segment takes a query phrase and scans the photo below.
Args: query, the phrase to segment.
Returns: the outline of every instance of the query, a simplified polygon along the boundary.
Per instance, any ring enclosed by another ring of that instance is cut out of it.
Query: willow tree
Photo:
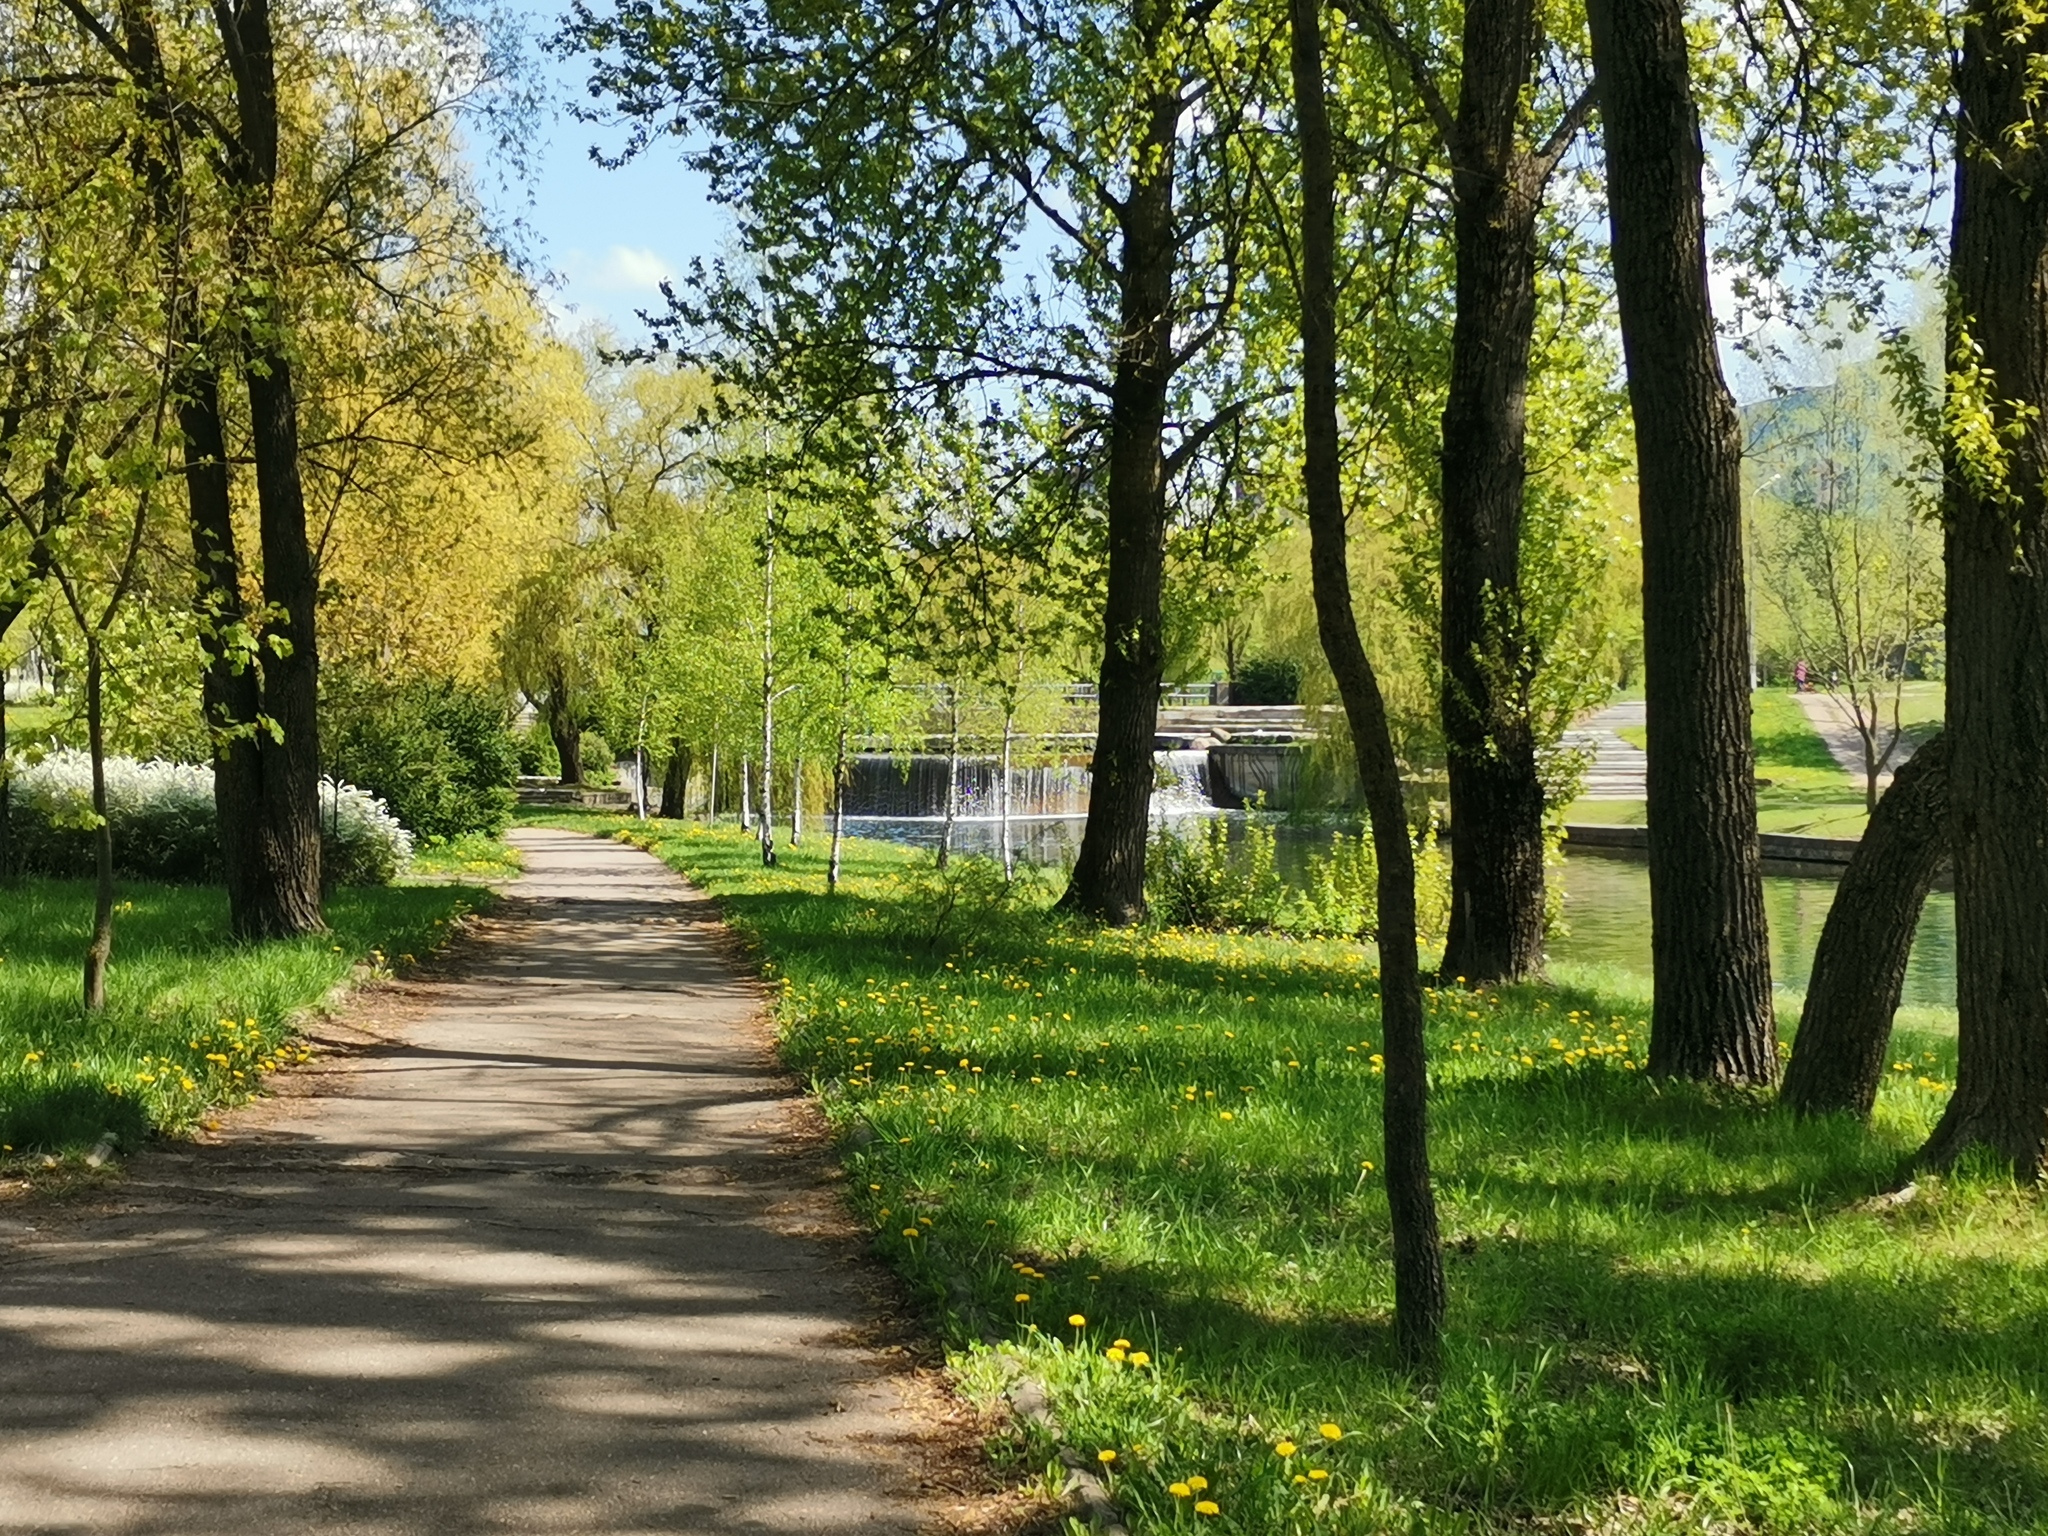
[[[627,154],[665,136],[710,182],[712,198],[736,209],[744,263],[697,268],[669,332],[808,432],[821,421],[965,407],[985,421],[1015,420],[1025,402],[1050,431],[1023,452],[1072,492],[1076,517],[1100,521],[1099,715],[1090,812],[1065,905],[1115,923],[1140,917],[1158,696],[1166,659],[1161,610],[1176,489],[1208,447],[1250,409],[1234,380],[1229,342],[1239,286],[1243,212],[1230,146],[1242,126],[1211,91],[1214,6],[1140,0],[962,9],[939,0],[813,0],[766,10],[734,0],[621,0],[605,17],[580,4],[560,43],[591,52],[593,94],[632,125]]]

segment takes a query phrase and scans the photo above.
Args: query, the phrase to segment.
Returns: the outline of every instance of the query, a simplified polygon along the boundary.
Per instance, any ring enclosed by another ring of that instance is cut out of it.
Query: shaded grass
[[[822,895],[822,847],[789,850],[771,873],[738,833],[656,823],[633,834],[714,893],[778,987],[783,1048],[842,1133],[854,1208],[927,1309],[969,1391],[992,1394],[1022,1373],[1046,1380],[1070,1441],[1107,1462],[1137,1530],[1478,1532],[1517,1529],[2014,1532],[2048,1529],[2048,1224],[2036,1200],[1994,1180],[1930,1182],[1910,1204],[1873,1208],[1943,1106],[1954,1042],[1902,1032],[1874,1122],[1798,1123],[1758,1098],[1651,1082],[1639,1070],[1647,1017],[1641,996],[1574,984],[1431,993],[1434,1154],[1453,1292],[1447,1358],[1434,1383],[1400,1371],[1390,1350],[1387,1210],[1380,1183],[1376,984],[1370,952],[1352,944],[1166,931],[1108,932],[1054,919],[1037,889],[1008,906],[947,906],[944,884],[906,850],[856,842],[841,895]],[[556,824],[616,830],[606,817],[554,817]]]
[[[91,926],[91,882],[37,879],[0,889],[0,1148],[0,1156],[63,1153],[90,1147],[107,1131],[129,1148],[147,1134],[186,1132],[214,1108],[253,1096],[266,1074],[306,1057],[295,1039],[295,1016],[319,1002],[363,963],[378,967],[430,952],[445,939],[454,920],[489,897],[468,887],[344,888],[326,899],[330,934],[244,945],[229,935],[225,894],[217,888],[122,882],[106,1010],[88,1017],[79,1005],[80,964]]]

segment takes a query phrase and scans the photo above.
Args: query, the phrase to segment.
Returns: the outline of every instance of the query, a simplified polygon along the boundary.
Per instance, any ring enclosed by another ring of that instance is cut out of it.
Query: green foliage
[[[1284,657],[1252,658],[1243,663],[1232,686],[1231,699],[1233,703],[1249,705],[1291,705],[1299,702],[1302,682],[1301,666],[1293,659]]]
[[[554,777],[560,773],[559,755],[552,737],[543,724],[536,722],[529,727],[515,733],[514,740],[517,756],[519,774],[525,776]]]
[[[1954,1038],[1905,1036],[1895,1046],[1925,1073],[1888,1074],[1872,1125],[1794,1120],[1748,1098],[1645,1079],[1645,1006],[1574,983],[1428,992],[1434,1163],[1452,1304],[1442,1370],[1426,1380],[1402,1369],[1392,1342],[1373,957],[1356,943],[1028,922],[929,953],[901,943],[915,854],[853,842],[840,899],[824,901],[821,850],[791,849],[771,872],[737,834],[662,824],[646,840],[715,896],[760,953],[776,991],[784,1060],[814,1083],[842,1143],[854,1211],[948,1349],[961,1387],[988,1403],[1026,1376],[1044,1383],[1069,1445],[1118,1453],[1108,1475],[1135,1531],[1465,1536],[1556,1530],[1759,1536],[2031,1536],[2048,1525],[2048,1337],[2033,1321],[2048,1303],[2048,1210],[2007,1181],[1925,1180],[1911,1203],[1871,1205],[1946,1106]],[[1052,1442],[1027,1426],[1006,1447],[1026,1468],[1045,1465]],[[1194,1475],[1219,1513],[1199,1520],[1174,1488]]]
[[[245,944],[230,935],[225,895],[217,889],[138,884],[123,886],[107,1009],[87,1017],[78,1006],[78,958],[90,933],[93,891],[88,881],[32,879],[8,890],[0,906],[0,1149],[0,1157],[86,1150],[106,1131],[131,1151],[145,1133],[185,1133],[215,1107],[253,1097],[270,1071],[307,1059],[296,1029],[305,1010],[316,1007],[360,964],[378,967],[429,954],[449,936],[460,917],[487,899],[483,891],[457,886],[340,890],[329,896],[325,909],[331,932],[301,939]]]
[[[321,741],[329,772],[382,798],[406,828],[422,839],[447,839],[478,832],[494,835],[505,828],[512,803],[510,787],[519,772],[521,748],[509,730],[506,706],[495,693],[446,679],[414,678],[395,683],[366,672],[330,672],[326,679]]]
[[[1200,819],[1191,826],[1161,827],[1152,840],[1147,863],[1147,895],[1154,919],[1171,927],[1249,932],[1275,932],[1304,937],[1372,938],[1377,932],[1378,874],[1376,852],[1369,832],[1333,834],[1327,850],[1307,854],[1299,881],[1290,882],[1280,872],[1276,831],[1272,820],[1255,813],[1240,823],[1221,817]],[[1415,837],[1415,865],[1418,941],[1427,949],[1442,944],[1449,916],[1450,862],[1433,815]]]

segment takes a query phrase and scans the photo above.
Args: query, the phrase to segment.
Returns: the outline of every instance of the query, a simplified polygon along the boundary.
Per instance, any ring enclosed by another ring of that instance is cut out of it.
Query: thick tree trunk
[[[1802,1115],[1846,1111],[1865,1118],[1873,1107],[1916,928],[1926,896],[1946,854],[1949,811],[1948,741],[1939,735],[1921,747],[1898,773],[1878,804],[1838,888],[1816,950],[1806,1000],[1781,1091],[1782,1100]]]
[[[671,738],[669,755],[665,768],[658,814],[662,819],[681,819],[687,815],[688,786],[693,764],[693,750],[680,738]]]
[[[1062,908],[1119,926],[1145,917],[1145,865],[1159,695],[1165,667],[1161,611],[1165,561],[1166,483],[1163,438],[1171,378],[1175,241],[1175,145],[1182,108],[1179,78],[1157,80],[1141,107],[1147,131],[1141,136],[1120,221],[1120,326],[1111,395],[1107,487],[1108,560],[1096,740],[1087,820]],[[1177,12],[1163,0],[1142,0],[1146,54],[1153,56]]]
[[[246,366],[263,567],[263,594],[269,614],[261,654],[263,709],[278,734],[263,739],[259,760],[263,783],[257,834],[261,880],[243,937],[287,937],[323,931],[319,789],[321,772],[317,714],[318,662],[315,621],[317,578],[307,537],[307,521],[299,461],[297,407],[290,363],[281,353],[250,357]]]
[[[571,706],[565,684],[558,678],[550,689],[546,705],[547,727],[558,756],[558,785],[581,787],[585,782],[582,762],[580,717]]]
[[[1526,392],[1536,311],[1536,231],[1544,178],[1522,146],[1524,106],[1542,36],[1535,0],[1507,0],[1466,9],[1456,127],[1450,149],[1455,197],[1456,313],[1442,440],[1441,638],[1452,845],[1452,906],[1442,972],[1476,981],[1522,978],[1542,969],[1544,933],[1543,792],[1538,772],[1535,733],[1518,686],[1538,664],[1524,642],[1520,612],[1520,546],[1526,473]]]
[[[87,633],[87,729],[92,782],[92,803],[97,822],[94,835],[96,880],[93,925],[83,969],[83,1002],[87,1012],[98,1013],[106,1006],[106,976],[111,954],[114,898],[113,845],[107,810],[103,722],[104,718],[102,682],[103,655],[99,634]]]
[[[1398,766],[1379,685],[1359,636],[1351,599],[1338,424],[1334,155],[1324,93],[1319,0],[1291,0],[1292,66],[1302,164],[1301,321],[1303,352],[1304,487],[1312,545],[1312,581],[1320,638],[1343,702],[1361,775],[1378,863],[1380,998],[1385,1077],[1383,1117],[1384,1157],[1392,1225],[1396,1327],[1402,1352],[1412,1362],[1427,1363],[1438,1354],[1447,1294],[1429,1165],[1424,1020],[1416,942],[1414,864]]]
[[[1951,742],[1951,832],[1956,880],[1959,1061],[1955,1093],[1921,1156],[1930,1166],[1946,1166],[1971,1147],[1982,1146],[2030,1180],[2048,1175],[2048,838],[2048,450],[2048,169],[2038,108],[2030,109],[2039,59],[2048,52],[2048,25],[1990,0],[1974,0],[1961,19],[1948,357],[1977,355],[1987,376],[1979,381],[1983,408],[2003,436],[2002,465],[1988,466],[1952,442],[1946,451],[1944,513],[1947,585],[1946,729]]]
[[[1777,1057],[1756,823],[1741,537],[1740,426],[1720,369],[1707,280],[1701,188],[1702,148],[1689,80],[1682,0],[1590,0],[1589,16],[1601,106],[1617,297],[1635,429],[1640,488],[1649,754],[1647,771],[1654,996],[1649,1068],[1658,1075],[1752,1084],[1775,1081]]]
[[[198,581],[195,597],[204,665],[201,681],[201,704],[209,735],[217,825],[232,931],[243,936],[259,932],[264,880],[259,838],[263,776],[259,672],[235,643],[248,622],[243,598],[217,377],[209,367],[192,367],[180,381],[178,407],[191,536]]]

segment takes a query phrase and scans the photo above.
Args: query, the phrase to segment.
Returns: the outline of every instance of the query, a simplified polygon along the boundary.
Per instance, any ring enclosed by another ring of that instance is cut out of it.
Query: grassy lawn
[[[824,896],[821,838],[766,872],[738,832],[656,823],[634,834],[713,893],[777,987],[782,1047],[841,1132],[850,1203],[923,1305],[966,1391],[990,1397],[1022,1375],[1045,1382],[1069,1442],[1107,1467],[1140,1532],[1848,1531],[2039,1532],[2048,1522],[2048,1215],[1998,1179],[1925,1180],[1909,1205],[1871,1209],[1944,1104],[1953,1041],[1903,1033],[1873,1126],[1798,1123],[1755,1100],[1651,1083],[1639,1071],[1647,1027],[1640,999],[1573,985],[1433,993],[1435,1161],[1453,1294],[1447,1360],[1435,1383],[1410,1378],[1392,1360],[1372,953],[1353,944],[1165,931],[1105,932],[1053,919],[1044,889],[992,905],[984,866],[966,865],[947,883],[906,850],[855,842],[841,895]],[[1041,1434],[996,1447],[1029,1476],[1052,1452]],[[592,816],[549,819],[602,832],[623,824]]]
[[[89,881],[28,880],[0,894],[0,1160],[89,1148],[108,1129],[130,1148],[146,1134],[186,1132],[215,1108],[253,1096],[267,1072],[307,1058],[293,1022],[365,963],[403,962],[442,943],[453,920],[489,898],[482,890],[454,885],[341,889],[327,899],[329,935],[246,946],[228,936],[225,894],[218,889],[122,882],[106,1011],[88,1020],[78,1004],[81,959],[90,929],[92,893]]]

